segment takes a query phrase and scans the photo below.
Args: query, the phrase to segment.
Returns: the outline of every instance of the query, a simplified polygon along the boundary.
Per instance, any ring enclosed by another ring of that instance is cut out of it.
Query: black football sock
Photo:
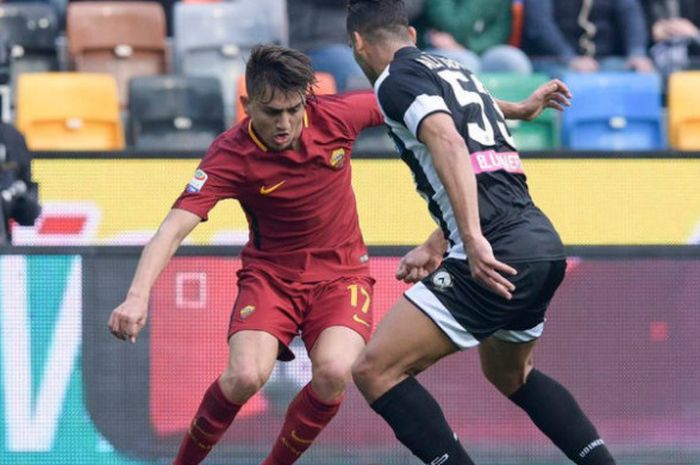
[[[556,381],[538,371],[533,369],[522,387],[508,398],[526,412],[538,428],[546,435],[575,463],[581,465],[616,465],[614,460],[595,428],[583,412],[568,390]]]
[[[440,407],[433,397],[413,377],[409,377],[388,391],[370,405],[392,428],[398,440],[408,448],[424,463],[432,465],[475,465],[472,461],[449,426]]]

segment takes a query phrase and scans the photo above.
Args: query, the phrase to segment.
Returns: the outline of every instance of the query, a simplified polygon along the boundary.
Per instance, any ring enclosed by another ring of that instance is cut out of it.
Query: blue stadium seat
[[[594,73],[593,74],[571,73],[564,75],[564,80],[570,88],[574,96],[571,107],[566,109],[562,118],[562,136],[563,144],[572,149],[601,150],[657,150],[665,148],[665,138],[662,109],[661,80],[658,75],[627,72]]]
[[[133,78],[130,82],[129,97],[129,143],[136,148],[143,149],[172,150],[205,150],[218,135],[224,131],[224,112],[220,82],[212,77],[154,76]]]
[[[221,3],[176,3],[174,14],[174,38],[175,60],[179,73],[187,75],[210,76],[218,77],[221,81],[228,121],[232,121],[235,106],[234,102],[238,77],[244,73],[246,60],[252,47],[259,43],[276,43],[286,45],[288,41],[288,30],[285,0],[258,0],[254,1],[237,0]]]

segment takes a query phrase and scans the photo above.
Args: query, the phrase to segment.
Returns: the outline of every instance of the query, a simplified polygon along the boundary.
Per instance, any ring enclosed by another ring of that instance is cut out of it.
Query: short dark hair
[[[245,78],[247,94],[252,99],[268,102],[274,98],[274,91],[280,91],[285,94],[296,93],[306,96],[313,93],[313,86],[316,80],[310,58],[300,51],[276,45],[262,44],[254,47],[247,62]]]
[[[388,33],[401,36],[406,34],[409,23],[408,15],[404,4],[402,0],[348,0],[348,12],[346,25],[349,36],[354,32],[358,32],[372,40],[380,39]]]

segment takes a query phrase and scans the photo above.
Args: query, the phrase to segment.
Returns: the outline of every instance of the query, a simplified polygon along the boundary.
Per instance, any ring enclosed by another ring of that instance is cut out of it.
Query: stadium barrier
[[[567,245],[610,245],[688,244],[700,242],[700,199],[698,183],[700,176],[700,153],[614,153],[557,152],[524,154],[524,165],[534,199],[553,221]],[[151,235],[192,176],[202,153],[167,153],[121,152],[84,154],[66,153],[38,153],[33,163],[34,175],[41,185],[40,196],[45,207],[43,219],[33,228],[18,228],[14,243],[29,245],[124,245],[143,244]],[[416,194],[410,172],[395,155],[369,156],[355,153],[352,165],[354,186],[365,240],[369,245],[409,245],[422,242],[434,227],[423,200]],[[189,238],[190,243],[196,245],[243,244],[247,239],[247,224],[243,213],[233,200],[215,207],[208,222],[198,227]]]
[[[140,247],[17,247],[0,249],[0,464],[17,465],[153,465],[169,463],[204,390],[226,362],[226,331],[230,310],[236,296],[235,273],[240,265],[237,247],[184,247],[161,275],[151,298],[149,324],[135,346],[112,338],[105,323],[112,309],[124,298],[140,252]],[[568,276],[551,305],[544,335],[535,354],[537,366],[569,387],[592,418],[621,463],[665,465],[700,463],[699,337],[700,247],[695,246],[643,247],[568,247]],[[530,425],[524,413],[498,395],[480,375],[476,353],[472,351],[446,359],[419,377],[443,404],[454,429],[478,463],[562,465],[570,462]],[[207,464],[257,464],[267,452],[278,431],[288,401],[310,376],[310,364],[299,343],[292,345],[298,359],[288,364],[279,364],[266,388],[248,403]],[[395,440],[391,431],[352,388],[340,413],[300,463],[317,465],[418,464]],[[405,247],[371,247],[371,270],[377,281],[372,308],[381,318],[406,286],[394,280],[393,272]]]

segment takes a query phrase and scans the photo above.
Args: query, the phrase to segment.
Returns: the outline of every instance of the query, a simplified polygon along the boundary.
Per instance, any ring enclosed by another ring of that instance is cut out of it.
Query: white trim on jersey
[[[446,191],[439,177],[432,161],[431,155],[426,146],[417,140],[413,133],[404,125],[389,118],[385,118],[385,122],[389,127],[391,131],[414,155],[422,172],[422,174],[430,185],[433,193],[430,199],[424,199],[427,201],[433,201],[439,208],[442,216],[441,220],[445,222],[450,235],[450,239],[453,245],[448,251],[448,255],[451,257],[464,259],[466,256],[452,207]],[[425,198],[427,194],[419,190],[419,194]],[[441,219],[433,218],[439,225]]]
[[[429,115],[436,112],[444,112],[451,114],[444,100],[441,96],[423,94],[416,97],[410,106],[406,111],[404,115],[404,121],[406,126],[418,140],[418,133],[417,133],[420,123]]]
[[[378,77],[374,84],[374,89],[375,95],[378,95],[380,86],[381,86],[385,79],[389,77],[390,64],[386,66],[386,67]],[[381,109],[381,104],[380,107]]]
[[[534,327],[526,330],[508,330],[502,329],[497,331],[493,335],[500,340],[515,343],[526,343],[537,339],[542,335],[544,327],[544,321]]]
[[[406,291],[405,295],[408,299],[428,316],[449,338],[454,343],[462,350],[472,348],[478,345],[479,341],[460,324],[443,304],[437,298],[422,282],[419,282]]]

